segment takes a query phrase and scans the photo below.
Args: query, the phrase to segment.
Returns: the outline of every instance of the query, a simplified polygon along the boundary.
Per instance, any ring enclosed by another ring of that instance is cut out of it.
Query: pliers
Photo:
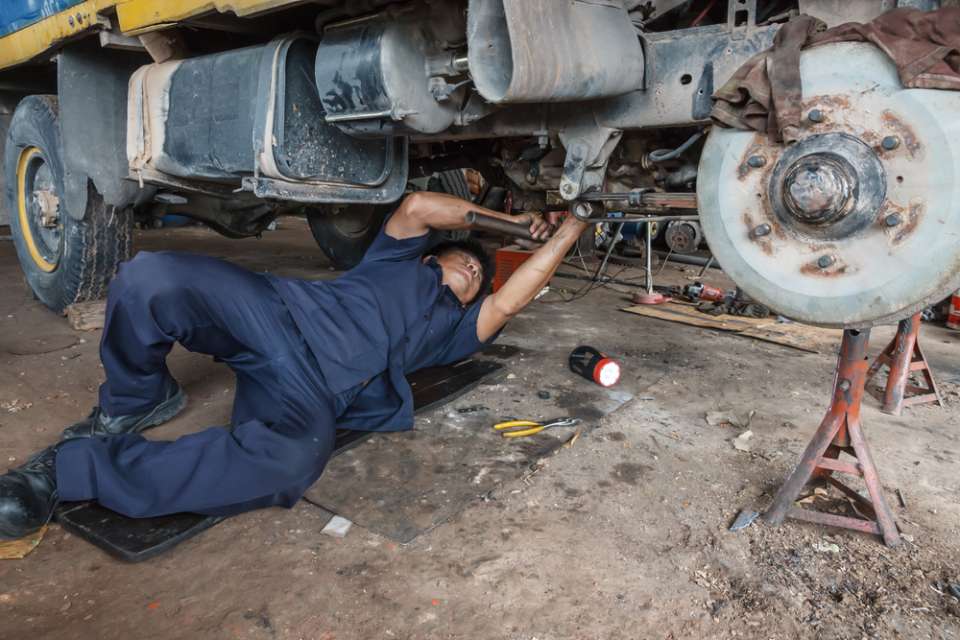
[[[493,428],[501,433],[502,437],[507,438],[517,438],[531,436],[549,428],[575,426],[581,422],[579,418],[564,417],[552,420],[542,423],[526,420],[514,420],[495,424]]]

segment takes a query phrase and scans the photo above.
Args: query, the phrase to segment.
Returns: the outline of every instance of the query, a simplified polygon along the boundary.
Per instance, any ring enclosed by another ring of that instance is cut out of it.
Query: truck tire
[[[475,200],[474,196],[470,191],[469,186],[462,170],[456,169],[438,172],[434,179],[430,180],[429,190],[435,192],[446,193],[471,202]],[[448,230],[439,233],[439,240],[464,240],[471,237],[471,230]]]
[[[352,204],[348,205],[324,205],[307,209],[307,218],[314,239],[336,270],[347,270],[358,264],[379,231],[387,215],[395,208],[396,204],[386,205]],[[466,180],[461,170],[447,170],[439,173],[430,180],[428,191],[447,193],[463,199],[474,200]],[[458,240],[470,237],[470,230],[437,232],[434,241],[439,242],[445,240]]]
[[[394,205],[354,204],[356,205],[330,205],[307,209],[308,222],[314,239],[336,269],[345,270],[357,265],[379,231],[385,217],[393,209]]]
[[[94,188],[90,187],[85,214],[81,221],[67,214],[62,201],[64,190],[64,166],[58,119],[58,102],[55,95],[35,95],[24,98],[16,108],[7,136],[4,152],[4,175],[6,183],[6,203],[10,216],[10,226],[17,254],[28,285],[38,299],[53,311],[61,312],[72,303],[102,298],[118,264],[130,256],[133,221],[131,212],[106,205]]]

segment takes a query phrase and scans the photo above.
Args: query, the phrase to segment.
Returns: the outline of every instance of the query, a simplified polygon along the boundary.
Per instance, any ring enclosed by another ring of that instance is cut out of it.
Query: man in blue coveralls
[[[88,418],[66,429],[63,440],[0,477],[0,538],[17,539],[44,526],[59,501],[98,500],[103,506],[133,518],[184,512],[224,515],[275,505],[291,507],[320,475],[333,450],[336,428],[376,431],[406,430],[413,427],[413,400],[405,374],[424,367],[458,361],[493,341],[507,321],[525,307],[549,280],[586,225],[571,217],[555,231],[541,216],[529,215],[531,234],[545,242],[495,294],[483,295],[492,276],[488,257],[475,243],[445,243],[430,249],[430,230],[466,229],[465,214],[476,205],[443,194],[417,193],[408,196],[388,220],[359,265],[333,281],[307,281],[256,274],[214,258],[181,254],[142,252],[122,266],[110,288],[100,354],[107,377],[99,392],[99,404]],[[230,428],[214,427],[170,441],[147,441],[138,433],[171,419],[187,401],[164,363],[174,342],[227,363],[238,379]],[[480,209],[483,213],[512,221],[518,218]]]

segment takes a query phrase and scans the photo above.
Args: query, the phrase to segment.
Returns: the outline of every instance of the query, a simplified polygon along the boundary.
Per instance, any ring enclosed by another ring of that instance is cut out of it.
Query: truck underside
[[[744,63],[770,47],[782,25],[804,12],[831,24],[870,19],[900,5],[934,10],[939,2],[796,0],[629,0],[510,0],[314,2],[82,2],[0,37],[0,127],[9,128],[5,152],[6,209],[29,285],[54,310],[99,294],[128,249],[132,219],[183,213],[237,238],[260,233],[277,215],[307,215],[320,245],[343,267],[354,261],[392,204],[411,188],[440,188],[467,196],[460,171],[470,169],[484,176],[483,204],[508,211],[563,209],[602,217],[697,214],[667,225],[667,243],[680,252],[706,241],[722,267],[750,296],[793,319],[830,326],[860,327],[903,318],[960,287],[957,101],[952,91],[903,88],[893,61],[870,43],[837,43],[806,49],[800,59],[803,124],[797,141],[787,145],[758,132],[711,126],[712,96]],[[24,45],[44,23],[65,25],[39,54]]]

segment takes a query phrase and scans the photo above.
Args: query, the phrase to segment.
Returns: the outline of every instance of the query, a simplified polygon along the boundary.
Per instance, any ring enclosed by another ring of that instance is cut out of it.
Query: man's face
[[[435,258],[442,269],[442,283],[447,285],[464,306],[475,299],[479,292],[483,276],[483,269],[478,260],[470,253],[459,250],[450,250]]]

